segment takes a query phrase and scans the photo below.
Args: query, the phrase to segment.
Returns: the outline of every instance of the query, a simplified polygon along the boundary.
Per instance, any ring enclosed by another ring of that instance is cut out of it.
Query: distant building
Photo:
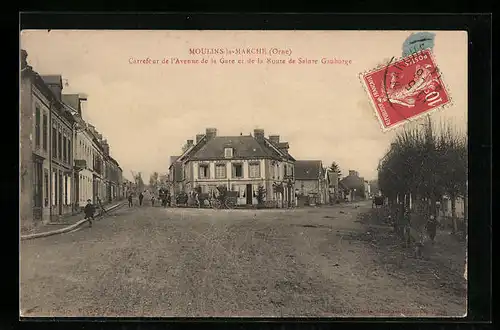
[[[325,178],[325,174],[326,170],[323,168],[322,161],[318,160],[297,160],[295,163],[295,190],[301,198],[306,198],[305,203],[313,205],[320,204],[325,204],[327,200],[327,182]]]
[[[343,178],[340,182],[344,189],[344,194],[346,198],[350,201],[354,201],[364,199],[366,198],[365,191],[365,180],[361,177],[360,177],[358,172],[354,170],[349,170],[349,175]]]
[[[218,136],[216,128],[207,128],[205,134],[198,134],[195,140],[187,140],[185,152],[180,157],[172,156],[169,171],[172,184],[172,192],[177,193],[182,191],[189,192],[198,186],[204,194],[213,191],[217,186],[224,185],[231,191],[237,192],[237,203],[249,205],[257,204],[257,195],[258,187],[262,186],[266,191],[265,201],[276,201],[278,205],[286,205],[294,203],[294,164],[295,160],[288,152],[289,146],[287,142],[280,142],[279,135],[272,135],[266,138],[262,129],[254,129],[254,135],[226,136]]]
[[[366,180],[364,180],[364,194],[366,199],[371,198],[371,188],[369,182]]]

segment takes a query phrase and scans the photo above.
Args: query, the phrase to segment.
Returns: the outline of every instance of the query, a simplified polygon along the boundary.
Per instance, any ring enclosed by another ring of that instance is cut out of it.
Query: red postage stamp
[[[427,49],[415,53],[396,61],[391,61],[383,67],[364,73],[360,77],[375,110],[376,115],[384,131],[397,127],[409,121],[415,120],[434,111],[451,104],[451,97],[445,86],[439,69],[435,62],[431,50]]]

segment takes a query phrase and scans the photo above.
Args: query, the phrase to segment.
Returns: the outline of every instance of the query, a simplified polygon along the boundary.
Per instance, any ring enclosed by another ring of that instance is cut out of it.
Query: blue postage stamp
[[[403,52],[402,56],[405,57],[425,49],[433,49],[434,45],[435,34],[430,32],[419,32],[417,33],[413,33],[407,38],[403,44]]]

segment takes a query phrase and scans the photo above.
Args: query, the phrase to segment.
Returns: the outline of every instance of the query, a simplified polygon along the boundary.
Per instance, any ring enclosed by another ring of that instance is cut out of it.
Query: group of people
[[[142,206],[146,195],[149,194],[150,196],[151,205],[154,206],[157,199],[154,193],[149,193],[149,192],[145,190],[145,191],[139,193],[138,198],[139,202],[139,206]],[[171,201],[170,194],[166,191],[161,190],[159,198],[162,204],[162,206],[167,207],[165,206],[170,205]],[[128,206],[131,207],[133,206],[133,195],[131,192],[128,196]]]
[[[439,223],[436,218],[435,214],[430,214],[427,219],[424,227],[427,234],[432,243],[434,242],[436,236],[437,230]],[[405,225],[405,229],[407,228],[411,228],[411,217],[410,210],[408,206],[402,204],[400,209],[397,210],[401,212],[396,212],[396,217],[401,217],[403,220],[403,224]],[[396,225],[396,219],[389,219]],[[405,237],[407,236],[405,233]]]

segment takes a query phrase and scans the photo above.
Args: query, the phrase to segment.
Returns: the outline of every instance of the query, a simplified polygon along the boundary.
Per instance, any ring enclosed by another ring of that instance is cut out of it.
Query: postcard
[[[463,31],[350,31],[70,30],[22,30],[20,38],[20,317],[464,317],[467,312],[467,78],[467,33]]]

